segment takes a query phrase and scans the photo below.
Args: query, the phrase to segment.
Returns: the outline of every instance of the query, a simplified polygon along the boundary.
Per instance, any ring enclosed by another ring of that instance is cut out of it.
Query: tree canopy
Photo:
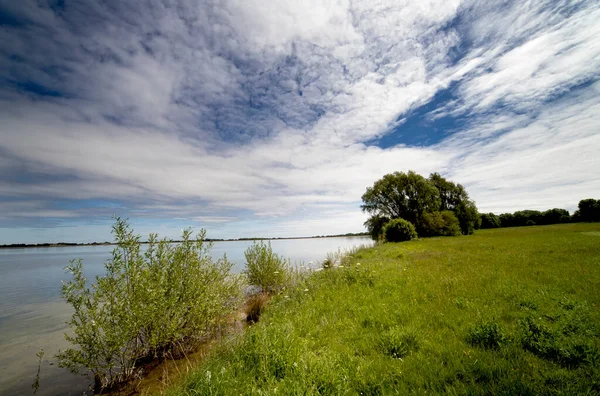
[[[475,203],[470,199],[466,190],[463,186],[447,180],[438,173],[433,173],[427,179],[411,170],[406,173],[396,172],[385,175],[366,190],[362,197],[363,204],[360,208],[371,215],[365,224],[373,238],[378,239],[384,226],[390,220],[401,218],[412,223],[421,234],[432,234],[431,225],[439,222],[432,222],[432,216],[427,216],[427,225],[423,220],[425,214],[429,214],[446,211],[452,211],[457,218],[462,234],[470,234],[478,226],[480,219]]]

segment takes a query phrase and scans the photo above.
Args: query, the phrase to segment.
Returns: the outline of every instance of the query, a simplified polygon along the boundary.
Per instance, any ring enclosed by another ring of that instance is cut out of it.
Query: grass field
[[[451,394],[598,394],[600,390],[600,224],[569,224],[552,226],[482,230],[471,236],[436,238],[380,246],[359,251],[344,262],[344,267],[317,272],[298,287],[275,298],[257,324],[249,328],[245,334],[222,343],[207,361],[180,384],[169,389],[170,394],[232,395],[295,394],[346,394],[353,395],[446,393]]]

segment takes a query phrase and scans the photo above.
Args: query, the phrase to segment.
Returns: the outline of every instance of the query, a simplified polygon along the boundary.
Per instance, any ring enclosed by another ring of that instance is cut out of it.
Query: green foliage
[[[246,260],[246,267],[244,271],[248,278],[248,282],[252,285],[260,287],[263,292],[268,293],[276,293],[290,283],[291,271],[289,262],[272,251],[270,241],[266,244],[262,241],[258,243],[254,242],[252,246],[248,247],[244,253]]]
[[[482,322],[470,329],[467,338],[468,343],[473,346],[477,346],[490,349],[497,349],[508,341],[497,322]]]
[[[566,223],[571,222],[571,217],[569,216],[569,212],[563,209],[555,208],[542,212],[535,210],[523,210],[512,213],[505,213],[498,216],[500,227],[510,227],[536,225],[546,225]],[[496,221],[495,223],[494,215],[490,213],[482,221],[482,228],[495,228]]]
[[[578,205],[578,221],[589,222],[600,222],[600,200],[588,198],[580,201]]]
[[[112,259],[105,264],[106,274],[95,278],[96,282],[90,286],[83,274],[82,262],[73,260],[67,268],[74,278],[63,284],[61,293],[66,302],[73,307],[74,313],[68,324],[72,334],[64,334],[73,347],[62,351],[57,355],[60,367],[65,367],[76,373],[91,371],[95,377],[96,391],[132,377],[140,360],[163,355],[176,349],[184,349],[202,337],[226,314],[230,312],[237,306],[241,288],[237,278],[230,274],[231,263],[224,258],[213,262],[209,254],[210,244],[204,243],[205,235],[204,229],[193,240],[191,230],[185,230],[182,235],[182,242],[174,245],[165,239],[158,241],[156,233],[150,236],[146,252],[141,251],[140,239],[123,219],[117,218],[113,230],[117,245],[112,254]]]
[[[501,226],[501,222],[499,217],[493,213],[485,213],[481,214],[481,229],[499,228]]]
[[[392,220],[385,225],[383,230],[383,234],[386,242],[397,242],[408,241],[416,238],[417,234],[414,225],[408,221],[400,218]]]
[[[425,237],[442,236],[456,236],[461,234],[461,230],[458,219],[456,217],[453,212],[447,210],[440,212],[424,213],[421,225],[418,232],[419,236]]]
[[[439,219],[433,214],[425,220],[425,215],[433,213],[451,211],[458,220],[459,227],[463,234],[470,234],[481,225],[481,220],[475,204],[469,197],[467,192],[463,186],[447,180],[437,173],[432,173],[428,179],[410,170],[408,173],[398,172],[386,175],[369,187],[362,197],[363,202],[362,209],[372,215],[365,224],[373,239],[379,240],[385,224],[391,219],[402,218],[409,221],[424,235],[441,235],[438,227]],[[446,230],[445,235],[456,235],[453,228],[451,232]]]
[[[469,235],[473,233],[479,221],[479,214],[476,207],[474,202],[467,199],[460,202],[457,206],[454,212],[459,221],[460,226],[462,234]]]
[[[368,187],[362,197],[363,203],[361,207],[364,211],[370,214],[391,219],[402,218],[407,220],[414,224],[418,223],[423,213],[438,210],[440,204],[439,193],[435,186],[422,176],[410,170],[408,173],[400,172],[396,172],[392,174],[387,174],[381,179],[375,182],[372,187]]]
[[[384,216],[378,215],[373,215],[363,224],[367,228],[368,232],[373,240],[378,241],[382,239],[383,235],[383,229],[385,225],[390,221],[390,218]]]

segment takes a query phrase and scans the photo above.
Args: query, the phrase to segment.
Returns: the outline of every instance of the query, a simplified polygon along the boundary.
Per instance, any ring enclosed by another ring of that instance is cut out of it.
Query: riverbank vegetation
[[[571,216],[566,209],[555,208],[544,211],[532,210],[523,210],[512,213],[503,213],[499,215],[492,213],[485,213],[481,214],[481,229],[508,227],[559,224],[574,222],[600,222],[600,200],[588,198],[579,201],[577,210]]]
[[[439,393],[462,394],[594,394],[600,392],[600,266],[600,224],[575,224],[483,230],[464,238],[429,238],[400,243],[388,243],[356,251],[336,268],[317,272],[272,299],[261,320],[242,335],[223,340],[207,360],[182,382],[169,389],[166,394],[243,395],[276,394],[412,394]]]
[[[113,230],[117,245],[106,265],[106,275],[97,277],[92,285],[83,275],[82,261],[72,261],[67,268],[73,279],[63,284],[61,294],[74,312],[68,324],[70,332],[64,335],[73,346],[58,353],[59,366],[67,368],[74,373],[93,374],[96,392],[127,381],[137,376],[144,362],[186,352],[211,332],[225,317],[239,307],[242,289],[240,278],[230,273],[232,264],[224,257],[214,262],[209,253],[210,245],[204,241],[205,232],[201,231],[194,239],[189,229],[183,232],[181,244],[173,244],[166,240],[158,240],[157,235],[151,235],[146,251],[141,251],[140,239],[124,220],[117,218]]]

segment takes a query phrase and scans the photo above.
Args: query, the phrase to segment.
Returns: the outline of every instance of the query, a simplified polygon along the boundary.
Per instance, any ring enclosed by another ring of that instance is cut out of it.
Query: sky
[[[206,229],[211,238],[308,236],[364,231],[360,197],[373,182],[390,172],[413,170],[425,176],[434,171],[465,186],[481,212],[501,213],[524,209],[564,208],[573,211],[581,198],[600,198],[600,3],[596,1],[321,0],[0,0],[0,243],[85,242],[111,240],[112,215],[124,216],[142,237],[153,231],[174,239],[183,228]]]

